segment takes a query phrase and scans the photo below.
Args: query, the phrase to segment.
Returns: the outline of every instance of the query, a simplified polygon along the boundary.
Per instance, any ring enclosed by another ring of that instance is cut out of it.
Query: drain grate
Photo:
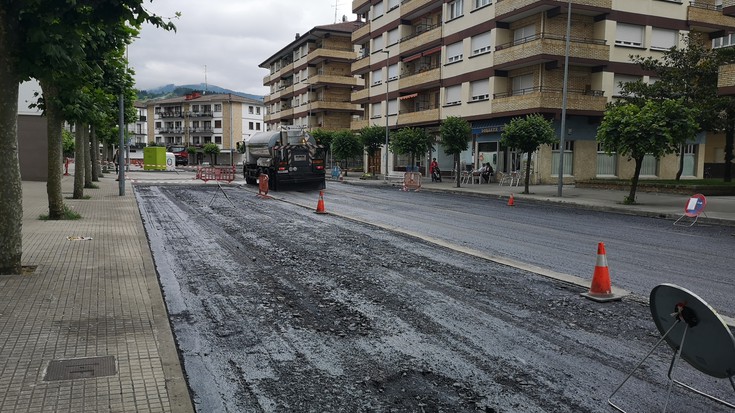
[[[103,356],[99,357],[93,357],[62,360],[51,360],[44,377],[44,381],[69,380],[75,379],[92,378],[115,375],[117,373],[115,360],[115,356]]]

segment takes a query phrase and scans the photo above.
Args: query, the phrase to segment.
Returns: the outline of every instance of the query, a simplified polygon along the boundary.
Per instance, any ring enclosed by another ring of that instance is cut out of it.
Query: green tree
[[[355,134],[348,130],[345,130],[334,133],[332,142],[331,143],[331,149],[334,157],[339,160],[345,161],[348,159],[352,159],[361,156],[363,152],[363,148]],[[345,170],[345,176],[346,174],[346,168]]]
[[[197,159],[196,155],[197,151],[197,148],[193,146],[189,146],[186,150],[188,154],[190,162],[190,164],[192,160],[195,163],[197,163]],[[239,153],[244,153],[244,145],[242,145],[243,150]]]
[[[389,145],[391,151],[399,155],[410,155],[410,166],[415,165],[415,160],[417,156],[427,153],[432,148],[433,142],[433,137],[426,133],[423,128],[408,127],[402,128],[394,132],[390,140]]]
[[[84,72],[99,62],[89,62],[85,60],[87,51],[100,45],[90,41],[96,35],[112,27],[126,25],[134,28],[147,21],[160,26],[168,26],[160,18],[149,14],[143,6],[143,0],[99,0],[92,5],[88,2],[44,0],[30,1],[0,1],[0,88],[3,92],[0,96],[0,149],[0,174],[3,178],[0,188],[0,252],[0,274],[18,274],[21,269],[22,241],[22,188],[18,158],[17,127],[16,121],[19,83],[32,77],[41,81],[45,105],[54,105],[54,99],[60,95],[54,78],[65,71],[69,73]],[[49,135],[49,165],[47,187],[49,199],[49,218],[56,219],[65,212],[60,187],[62,168],[62,136],[59,128]],[[62,122],[59,110],[47,112],[47,120],[54,128]]]
[[[524,189],[525,194],[529,194],[529,183],[532,153],[536,151],[541,145],[556,143],[558,139],[555,135],[551,120],[546,120],[541,114],[530,114],[523,118],[520,117],[514,118],[506,125],[501,136],[501,143],[506,146],[514,148],[527,155]]]
[[[63,148],[62,152],[65,157],[69,157],[73,156],[74,152],[75,139],[73,134],[67,130],[63,130],[62,133]]]
[[[375,169],[375,164],[373,161],[377,152],[380,150],[385,143],[385,138],[386,128],[374,125],[362,128],[358,133],[360,143],[361,143],[368,155],[368,158],[371,163],[373,176],[378,172]]]
[[[456,187],[460,188],[460,153],[468,149],[469,143],[471,136],[471,126],[467,121],[459,117],[449,116],[441,125],[440,132],[445,154],[453,156],[453,160],[456,179]]]
[[[212,161],[212,165],[216,165],[217,163],[217,159],[216,155],[220,153],[220,149],[218,145],[214,143],[208,143],[204,145],[203,150],[204,153],[210,155],[210,160]]]
[[[597,133],[597,140],[608,154],[617,153],[635,161],[635,171],[631,181],[631,186],[629,194],[624,201],[627,205],[635,203],[635,196],[642,164],[645,156],[649,154],[658,159],[667,154],[676,153],[680,145],[692,136],[699,126],[696,120],[697,110],[687,106],[680,100],[669,100],[656,101],[650,100],[641,107],[635,104],[611,105],[606,112]]]
[[[623,84],[621,94],[625,102],[643,106],[648,100],[681,99],[685,105],[698,110],[697,118],[700,128],[685,141],[677,152],[679,153],[679,168],[676,175],[676,180],[680,180],[684,165],[684,145],[694,140],[696,132],[703,131],[713,131],[722,128],[720,113],[724,103],[723,98],[717,97],[717,77],[721,59],[716,50],[704,45],[710,41],[700,33],[691,32],[684,39],[684,48],[672,48],[664,52],[660,58],[636,56],[630,56],[633,62],[639,64],[643,70],[655,73],[656,82],[651,83],[639,81]]]

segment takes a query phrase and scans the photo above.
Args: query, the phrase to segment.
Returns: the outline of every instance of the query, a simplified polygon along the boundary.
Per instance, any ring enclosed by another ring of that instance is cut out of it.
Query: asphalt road
[[[622,288],[646,299],[654,286],[663,283],[672,283],[695,292],[722,314],[731,317],[735,316],[735,255],[733,251],[735,243],[731,228],[702,225],[687,227],[674,226],[667,220],[580,209],[549,204],[516,202],[514,207],[507,207],[507,200],[442,192],[406,192],[383,186],[363,186],[329,182],[324,196],[327,211],[363,221],[397,229],[422,237],[447,243],[460,249],[479,251],[494,257],[511,260],[590,280],[594,271],[598,242],[604,242],[613,286]],[[314,192],[282,191],[273,195],[285,201],[315,207],[317,198]]]
[[[316,192],[276,194],[289,202],[259,199],[249,188],[224,188],[228,198],[215,186],[140,186],[135,190],[177,342],[198,412],[252,412],[378,412],[610,412],[606,399],[659,338],[646,305],[635,299],[601,305],[578,296],[582,289],[403,234],[405,221],[435,238],[444,233],[455,234],[449,239],[466,246],[513,252],[515,235],[505,234],[569,215],[565,223],[575,228],[586,213],[548,210],[539,206],[520,206],[512,211],[492,200],[361,188],[328,188],[325,203],[328,212],[342,207],[353,210],[354,218],[314,214],[313,209],[293,205],[303,200],[316,207]],[[668,346],[661,346],[620,392],[618,402],[632,411],[660,411],[666,397],[666,373],[672,353]],[[706,377],[684,362],[676,365],[676,377],[724,398],[733,395],[729,383]],[[677,387],[671,393],[670,412],[729,411]],[[479,227],[508,220],[504,216],[537,208],[536,213],[519,223],[492,229]],[[590,235],[577,235],[537,242],[516,257],[536,256],[534,248]],[[393,226],[398,232],[355,220],[382,219],[381,226]],[[494,218],[474,221],[488,214],[473,211],[474,207],[493,212]],[[561,237],[561,229],[547,232]]]

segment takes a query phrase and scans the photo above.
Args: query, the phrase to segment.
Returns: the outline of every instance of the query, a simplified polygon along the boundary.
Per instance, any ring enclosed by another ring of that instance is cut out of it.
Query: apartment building
[[[543,146],[534,154],[532,183],[558,183],[559,163],[563,156],[563,181],[570,182],[598,177],[630,178],[634,172],[633,163],[617,155],[607,156],[598,146],[595,137],[607,103],[619,96],[621,83],[637,80],[652,82],[656,79],[629,61],[631,55],[660,57],[670,47],[683,45],[681,36],[690,31],[703,32],[712,39],[719,39],[735,29],[735,14],[719,0],[569,0],[353,0],[352,10],[367,23],[352,33],[352,41],[359,51],[351,72],[363,80],[364,88],[353,91],[352,101],[361,105],[362,114],[351,123],[354,130],[372,124],[395,129],[408,126],[421,127],[438,136],[440,122],[450,116],[458,116],[470,121],[472,128],[471,149],[462,155],[462,161],[475,166],[489,161],[498,171],[516,170],[523,167],[519,154],[499,144],[504,125],[514,117],[539,112],[553,121],[558,136],[561,132],[568,4],[572,7],[566,108],[565,147]],[[715,155],[706,150],[707,137],[702,134],[686,149],[684,177],[703,177],[705,163],[714,161]],[[642,174],[646,178],[673,178],[678,170],[678,157],[673,155],[657,160],[652,157],[645,159]],[[452,165],[438,142],[435,155],[444,169]],[[387,171],[398,170],[407,161],[391,156]]]
[[[263,78],[263,85],[270,88],[270,93],[263,99],[267,109],[264,119],[268,130],[275,130],[283,126],[302,126],[310,130],[318,128],[329,130],[348,129],[353,116],[360,113],[359,106],[351,102],[351,93],[354,88],[363,86],[362,81],[351,75],[351,65],[356,55],[351,39],[352,33],[365,23],[344,21],[340,23],[315,27],[303,35],[297,34],[293,41],[261,63],[259,67],[269,70],[269,74]]]
[[[136,111],[136,120],[133,122],[127,125],[128,138],[130,147],[133,148],[143,148],[148,144],[147,108],[145,102],[137,101],[133,103]]]
[[[237,151],[237,143],[254,133],[264,130],[263,115],[266,111],[262,101],[231,94],[203,94],[195,92],[185,96],[146,102],[147,135],[149,140],[160,146],[180,145],[198,147],[195,161],[200,163],[206,159],[202,151],[203,146],[209,143],[217,144],[221,152],[217,162],[224,164],[236,164],[242,161],[241,156]]]

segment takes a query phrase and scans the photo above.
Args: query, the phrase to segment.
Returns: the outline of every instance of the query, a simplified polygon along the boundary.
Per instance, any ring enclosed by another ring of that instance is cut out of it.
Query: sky
[[[146,90],[169,84],[177,85],[207,83],[236,91],[261,95],[268,93],[268,89],[262,85],[263,78],[270,73],[258,65],[294,40],[296,33],[307,33],[312,27],[335,23],[335,9],[338,23],[345,14],[348,20],[355,20],[355,15],[351,13],[352,0],[155,0],[151,2],[147,0],[143,3],[148,11],[163,17],[175,17],[176,12],[180,12],[181,16],[172,20],[178,29],[175,33],[145,25],[128,50],[129,65],[135,72],[136,88]]]

